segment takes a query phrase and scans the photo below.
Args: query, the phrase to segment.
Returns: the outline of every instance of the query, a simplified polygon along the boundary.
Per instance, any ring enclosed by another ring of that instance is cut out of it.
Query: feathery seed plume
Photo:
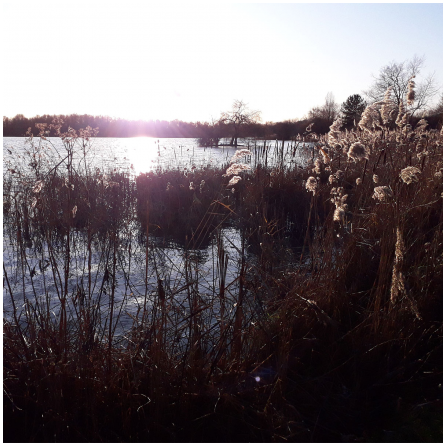
[[[331,160],[330,159],[330,158],[328,154],[324,148],[320,148],[320,151],[323,157],[323,160],[324,164],[329,164]]]
[[[307,191],[312,192],[314,196],[316,194],[317,186],[317,179],[311,176],[307,179],[306,186]]]
[[[36,182],[34,187],[33,190],[34,193],[39,193],[41,190],[43,186],[43,182],[39,180],[39,181]]]
[[[442,168],[440,168],[439,171],[435,172],[434,176],[435,178],[439,178],[439,179],[443,177]]]
[[[239,176],[236,176],[232,177],[228,184],[228,186],[232,186],[236,184],[240,181],[241,181],[242,178]]]
[[[313,173],[320,174],[321,172],[322,161],[320,159],[316,159],[314,163]]]
[[[249,165],[241,163],[235,163],[237,164],[233,164],[226,170],[226,174],[222,175],[225,176],[236,175],[243,171],[248,170],[252,169],[251,168]]]
[[[362,144],[360,142],[356,142],[351,145],[349,150],[348,153],[348,157],[353,159],[355,162],[364,159],[368,159],[370,153],[368,148],[367,148]]]
[[[376,199],[381,202],[385,201],[388,197],[389,198],[393,197],[393,193],[391,188],[387,186],[379,186],[374,188],[374,193],[372,197],[372,198]]]
[[[406,115],[404,104],[402,100],[399,105],[399,112],[395,122],[400,128],[404,127],[407,123],[407,113]]]
[[[233,156],[230,161],[231,164],[235,163],[246,156],[252,155],[252,153],[250,150],[246,149],[239,149],[241,150],[237,150]]]
[[[330,130],[328,134],[328,140],[329,144],[333,146],[336,144],[341,133],[340,130],[343,124],[343,121],[342,116],[339,116],[332,124],[330,127]]]
[[[361,119],[358,124],[361,129],[371,132],[376,128],[381,128],[380,119],[380,115],[379,108],[382,104],[382,102],[377,102],[372,104],[368,105],[362,114]]]
[[[415,97],[415,92],[414,87],[415,89],[415,84],[414,80],[413,80],[415,76],[413,76],[413,77],[409,79],[408,85],[407,100],[407,105],[409,106],[413,104]]]
[[[383,104],[380,111],[382,120],[384,124],[387,124],[390,120],[391,113],[393,112],[394,108],[391,98],[392,87],[388,87],[385,93],[383,101]]]
[[[421,174],[421,170],[417,168],[412,166],[405,167],[407,168],[401,170],[400,175],[401,179],[407,184],[409,184],[420,181],[417,175]]]
[[[419,120],[416,126],[416,131],[417,133],[424,132],[429,124],[423,117],[421,120]]]

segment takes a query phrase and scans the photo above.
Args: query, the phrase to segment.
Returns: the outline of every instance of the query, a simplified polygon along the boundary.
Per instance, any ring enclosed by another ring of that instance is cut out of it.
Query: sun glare
[[[127,151],[124,155],[129,164],[133,166],[136,174],[143,172],[149,172],[156,166],[159,149],[158,138],[148,137],[136,137],[132,138],[128,138],[126,142]]]

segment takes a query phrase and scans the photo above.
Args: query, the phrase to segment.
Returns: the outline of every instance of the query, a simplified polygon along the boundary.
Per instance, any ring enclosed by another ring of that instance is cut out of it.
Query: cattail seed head
[[[240,181],[241,181],[242,178],[239,176],[236,176],[232,177],[228,184],[228,186],[232,186],[236,184]]]
[[[243,171],[248,170],[252,169],[251,168],[249,165],[241,163],[234,163],[236,164],[232,164],[226,171],[226,172],[227,173],[222,176],[227,176],[236,175]]]
[[[359,142],[354,142],[350,147],[348,153],[348,157],[353,159],[355,162],[364,159],[368,159],[370,152],[364,145]]]
[[[252,154],[252,152],[250,150],[246,149],[239,149],[241,150],[237,150],[233,156],[230,161],[231,164],[235,163],[239,160],[247,156],[253,155]]]
[[[414,87],[415,89],[415,84],[414,80],[413,80],[415,76],[414,76],[409,80],[408,84],[407,101],[407,105],[409,106],[413,104],[415,97],[415,92]]]
[[[417,168],[412,166],[409,166],[404,169],[401,170],[400,175],[401,179],[405,182],[404,183],[409,184],[420,181],[417,175],[421,174],[421,170]]]
[[[391,188],[387,186],[379,186],[374,188],[374,193],[372,197],[372,198],[376,199],[381,202],[386,201],[387,198],[389,198],[393,197],[393,193]]]
[[[34,189],[33,187],[33,192],[35,193],[39,193],[41,190],[43,186],[43,182],[41,181],[37,181],[35,184]]]
[[[307,179],[306,186],[307,191],[312,192],[314,196],[316,194],[317,186],[317,179],[311,176]]]

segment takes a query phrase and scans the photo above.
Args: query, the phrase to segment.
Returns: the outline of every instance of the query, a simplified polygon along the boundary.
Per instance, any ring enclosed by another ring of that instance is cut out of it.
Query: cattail
[[[228,184],[228,186],[233,186],[239,182],[242,178],[239,176],[236,176],[232,177]]]
[[[344,189],[341,187],[335,188],[335,187],[330,190],[330,195],[334,196],[329,200],[335,204],[335,210],[333,216],[333,221],[338,221],[344,223],[345,215],[346,210],[348,206],[346,203],[348,197],[348,193],[343,195]]]
[[[402,274],[402,263],[404,259],[404,245],[402,236],[402,232],[398,226],[397,229],[397,239],[395,245],[395,256],[392,274],[391,293],[390,299],[392,304],[396,304],[397,295],[401,292],[406,295]]]
[[[248,170],[252,169],[251,168],[249,165],[240,163],[235,163],[237,164],[233,164],[226,170],[226,174],[222,175],[225,176],[227,176],[236,175],[243,171]]]
[[[339,207],[337,207],[334,212],[333,216],[333,220],[335,221],[344,222],[345,216],[345,211],[343,208]]]
[[[415,89],[415,82],[412,80],[416,77],[414,75],[413,77],[409,79],[408,85],[407,100],[407,105],[409,106],[413,104],[415,97],[415,92],[414,87]]]
[[[370,152],[364,145],[359,142],[355,142],[355,143],[351,145],[349,150],[348,153],[348,157],[353,159],[355,162],[364,159],[368,159]]]
[[[400,175],[401,179],[407,184],[409,184],[420,181],[417,175],[421,174],[421,170],[417,168],[412,166],[408,166],[407,168],[401,170]]]
[[[317,179],[311,176],[307,179],[306,186],[307,191],[312,192],[314,196],[316,194],[317,186]]]
[[[378,183],[379,181],[379,179],[378,175],[374,174],[373,177],[373,181],[374,183]]]
[[[35,193],[39,193],[41,190],[43,186],[43,182],[41,181],[37,181],[35,184],[34,189],[33,187],[33,192]]]
[[[360,122],[358,124],[360,128],[369,132],[372,132],[376,127],[381,128],[380,121],[380,117],[379,108],[382,104],[382,102],[377,102],[367,106],[362,114]]]
[[[330,199],[331,202],[335,204],[336,207],[343,207],[345,210],[347,206],[346,201],[348,197],[348,194],[343,194],[345,188],[341,187],[337,187],[339,188],[334,187],[329,194],[334,196]]]
[[[316,159],[314,165],[315,163],[315,166],[312,171],[317,174],[319,174],[321,173],[321,169],[322,161],[320,159]]]
[[[250,150],[246,149],[239,149],[241,150],[237,150],[233,156],[230,161],[231,164],[235,163],[246,156],[248,156],[252,155],[252,152]]]
[[[424,132],[429,124],[423,117],[421,120],[419,120],[416,126],[416,132],[419,133]]]
[[[428,156],[429,154],[429,152],[427,151],[422,151],[417,153],[417,157],[420,161],[424,156]]]
[[[409,300],[410,308],[417,319],[421,319],[416,302],[411,295],[410,291],[406,286],[403,274],[403,264],[405,253],[405,247],[403,237],[403,233],[399,225],[396,230],[396,236],[394,264],[393,265],[391,286],[390,293],[390,301],[392,305],[396,304],[399,297]]]
[[[320,148],[320,151],[323,157],[323,160],[324,164],[329,164],[331,160],[330,159],[330,158],[328,154],[324,149],[325,148]]]
[[[399,105],[399,110],[398,115],[395,122],[400,128],[407,124],[407,115],[405,112],[405,108],[403,102],[401,101]]]
[[[334,145],[336,144],[341,133],[340,130],[343,124],[343,120],[341,116],[339,116],[332,124],[330,127],[330,130],[328,134],[328,140],[329,144],[333,146]]]
[[[374,188],[374,193],[372,197],[372,198],[376,199],[381,202],[385,201],[388,197],[389,198],[393,197],[393,193],[391,188],[387,186],[379,186]]]
[[[426,139],[422,138],[417,142],[416,149],[418,151],[422,151],[424,147],[425,143],[425,140]]]
[[[387,124],[390,120],[391,115],[394,109],[394,106],[392,102],[391,97],[392,87],[388,87],[385,93],[384,97],[383,104],[380,111],[382,120],[384,124]]]

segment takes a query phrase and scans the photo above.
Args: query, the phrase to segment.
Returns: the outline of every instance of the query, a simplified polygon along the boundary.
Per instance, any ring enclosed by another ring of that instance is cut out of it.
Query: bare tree
[[[329,92],[326,96],[324,105],[320,106],[314,107],[309,111],[308,115],[308,119],[321,118],[330,122],[331,124],[335,120],[339,112],[340,107],[336,102],[333,93]]]
[[[364,92],[370,102],[382,101],[386,92],[389,87],[391,88],[391,97],[395,104],[396,111],[401,103],[405,104],[408,88],[408,83],[410,79],[414,77],[418,78],[421,72],[425,62],[424,57],[420,57],[416,55],[410,60],[399,63],[394,61],[382,68],[377,76],[373,76],[374,82],[370,89]],[[430,100],[437,94],[438,90],[434,78],[434,72],[423,79],[416,81],[415,100],[407,110],[410,116],[419,111],[424,110],[428,107]]]
[[[432,107],[431,108],[428,112],[429,115],[441,114],[442,116],[443,112],[443,95],[442,93],[436,105]]]
[[[259,111],[255,111],[249,110],[247,104],[240,100],[235,100],[232,106],[232,110],[228,112],[224,112],[221,114],[220,121],[221,123],[229,125],[232,129],[232,133],[230,145],[233,145],[237,147],[237,141],[240,135],[241,126],[255,123],[261,121],[261,114]]]

